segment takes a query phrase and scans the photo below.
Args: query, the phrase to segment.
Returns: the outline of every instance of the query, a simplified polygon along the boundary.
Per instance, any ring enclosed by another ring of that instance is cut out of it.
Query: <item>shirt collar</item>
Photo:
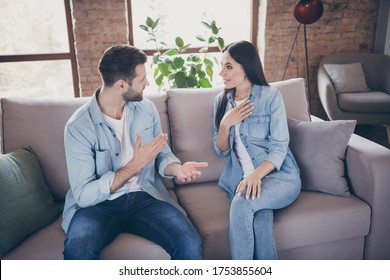
[[[254,84],[251,91],[249,95],[249,100],[253,102],[256,99],[260,99],[261,97],[261,92],[262,86]],[[229,102],[233,104],[234,100],[233,93],[234,95],[235,89],[230,89],[227,93],[227,97],[229,101]]]

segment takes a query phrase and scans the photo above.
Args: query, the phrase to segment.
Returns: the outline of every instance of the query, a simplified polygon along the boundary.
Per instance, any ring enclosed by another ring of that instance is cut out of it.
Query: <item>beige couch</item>
[[[390,154],[389,150],[357,135],[351,135],[346,154],[346,175],[352,195],[345,197],[310,191],[302,191],[296,202],[284,209],[275,211],[275,238],[280,259],[390,259],[390,220],[388,216],[390,212]],[[209,166],[197,182],[187,185],[173,186],[172,182],[166,182],[168,189],[188,213],[189,217],[202,236],[204,259],[230,259],[228,236],[229,203],[224,192],[217,187],[217,180],[226,159],[216,157],[212,147],[212,117],[213,99],[220,89],[195,89],[187,90],[175,89],[162,94],[147,95],[155,104],[160,115],[163,128],[170,136],[170,144],[176,155],[183,160],[209,161]],[[63,131],[65,123],[72,113],[88,99],[49,100],[14,98],[2,98],[1,103],[1,149],[3,153],[8,153],[16,149],[30,145],[39,158],[43,172],[52,195],[59,205],[63,205],[64,196],[69,187],[66,169],[63,141]],[[32,234],[5,255],[1,259],[62,259],[63,244],[65,236],[60,226],[61,215],[57,220]],[[162,248],[145,239],[129,234],[121,234],[105,248],[101,256],[104,259],[165,259],[170,258]],[[299,78],[272,84],[281,90],[289,117],[306,121],[309,119],[305,94],[305,84],[303,79]]]

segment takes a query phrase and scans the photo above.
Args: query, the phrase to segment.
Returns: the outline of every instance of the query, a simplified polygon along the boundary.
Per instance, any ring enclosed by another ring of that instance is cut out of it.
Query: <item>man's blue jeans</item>
[[[278,209],[286,207],[294,201],[298,197],[301,187],[301,179],[290,182],[280,180],[266,177],[262,179],[261,195],[253,200],[245,198],[245,192],[241,196],[235,195],[232,201],[230,211],[230,221],[229,234],[231,251],[233,259],[240,259],[244,260],[253,259],[277,259],[277,254],[273,231],[273,209]]]
[[[64,259],[98,259],[103,248],[108,244],[121,232],[126,232],[141,236],[159,245],[169,253],[172,259],[201,259],[201,243],[199,235],[195,228],[185,216],[176,208],[170,204],[156,199],[145,192],[141,191],[123,195],[115,200],[103,202],[97,205],[77,210],[70,224],[64,246]]]

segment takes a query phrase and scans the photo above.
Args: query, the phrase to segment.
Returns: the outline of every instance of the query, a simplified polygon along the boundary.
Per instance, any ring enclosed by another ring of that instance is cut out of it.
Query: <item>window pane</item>
[[[155,20],[160,17],[158,32],[158,41],[162,41],[170,46],[174,44],[175,39],[178,35],[183,38],[185,43],[191,43],[191,47],[200,47],[205,46],[194,37],[197,35],[208,35],[207,30],[201,23],[201,21],[210,22],[215,19],[217,26],[221,28],[219,34],[224,39],[226,44],[234,41],[243,40],[250,40],[250,28],[251,0],[199,0],[195,1],[185,0],[132,0],[132,22],[134,38],[134,44],[141,49],[155,49],[153,42],[147,42],[148,36],[146,32],[139,28],[139,25],[144,24],[148,16]]]
[[[66,20],[65,13],[64,0],[0,0],[0,32],[1,36],[0,45],[0,55],[6,55],[25,54],[69,52]]]
[[[0,63],[0,97],[18,96],[19,97],[40,97],[51,98],[74,97],[74,92],[72,78],[72,73],[70,61],[66,60],[58,60],[56,61],[19,62],[9,63]]]

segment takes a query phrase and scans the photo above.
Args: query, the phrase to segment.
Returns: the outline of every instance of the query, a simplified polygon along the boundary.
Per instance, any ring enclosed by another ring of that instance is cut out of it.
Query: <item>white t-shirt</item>
[[[244,177],[246,177],[250,175],[254,170],[255,169],[249,154],[244,145],[241,139],[240,134],[240,127],[241,123],[238,124],[234,126],[235,133],[234,138],[234,142],[233,147],[238,159],[240,164],[243,169],[244,173]],[[236,107],[245,102],[247,100],[243,100],[239,101],[235,101],[236,105]]]
[[[121,119],[119,120],[112,118],[107,115],[103,114],[105,119],[111,126],[115,131],[117,137],[121,144],[121,149],[120,168],[126,165],[131,159],[133,155],[134,150],[131,144],[129,131],[128,130],[129,125],[126,122],[126,111],[124,110],[123,114]],[[141,190],[141,186],[138,184],[139,176],[140,175],[136,175],[129,179],[129,180],[125,185],[112,195],[111,194],[110,200],[114,199],[125,193],[137,191]]]

